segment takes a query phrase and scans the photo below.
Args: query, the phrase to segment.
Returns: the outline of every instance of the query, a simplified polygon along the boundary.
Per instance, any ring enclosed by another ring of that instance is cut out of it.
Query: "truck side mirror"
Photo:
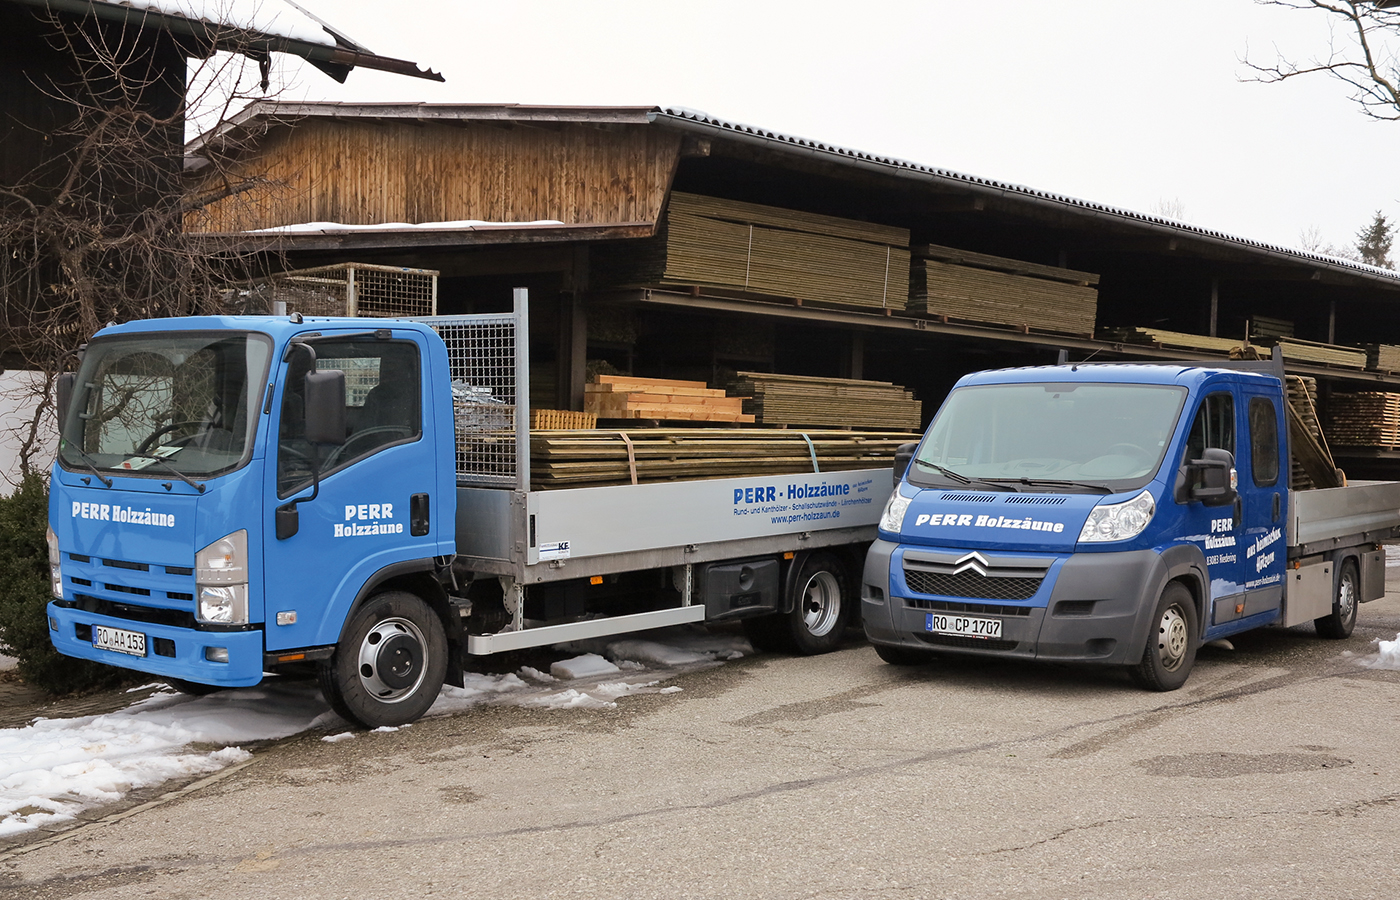
[[[71,403],[76,382],[76,372],[65,372],[58,374],[56,382],[56,415],[60,430],[62,429],[67,412]]]
[[[1234,467],[1234,456],[1228,451],[1217,448],[1209,448],[1204,451],[1201,459],[1190,461],[1183,469],[1184,479],[1189,491],[1189,499],[1209,507],[1231,505],[1237,497],[1237,473]]]
[[[895,450],[893,469],[893,480],[897,484],[902,480],[918,448],[918,442],[910,442],[899,445]]]
[[[339,444],[345,441],[347,434],[346,401],[346,388],[344,372],[339,370],[323,370],[306,374],[304,391],[306,423],[305,438],[313,443]]]

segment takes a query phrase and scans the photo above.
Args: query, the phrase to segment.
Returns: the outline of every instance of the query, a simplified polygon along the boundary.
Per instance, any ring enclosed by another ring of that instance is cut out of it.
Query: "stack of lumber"
[[[537,430],[593,429],[596,425],[597,416],[593,413],[564,410],[531,408],[530,413],[530,429]]]
[[[595,383],[585,385],[585,411],[601,419],[640,419],[664,421],[696,421],[750,423],[755,422],[755,417],[744,412],[742,398],[726,396],[726,391],[708,388],[704,382],[646,378],[617,375],[597,375]]]
[[[1295,326],[1293,321],[1264,316],[1256,315],[1249,318],[1248,333],[1251,339],[1271,344],[1270,338],[1292,338],[1295,333]]]
[[[849,306],[902,310],[906,305],[909,233],[907,229],[674,191],[656,238],[641,246],[629,246],[627,255],[600,258],[599,279],[617,285],[682,285]]]
[[[1345,347],[1290,338],[1282,338],[1276,342],[1286,360],[1317,363],[1334,366],[1359,369],[1365,369],[1367,362],[1367,353],[1364,349]]]
[[[631,483],[634,466],[637,483],[758,475],[814,472],[814,461],[821,472],[888,467],[899,444],[918,439],[916,434],[811,431],[805,433],[791,430],[686,428],[674,431],[655,429],[579,432],[535,431],[530,434],[532,488],[537,489],[564,488]]]
[[[1334,444],[1349,446],[1386,449],[1400,449],[1400,393],[1380,392],[1362,392],[1358,393],[1332,393],[1329,404],[1328,431]]]
[[[1092,334],[1096,317],[1098,275],[933,245],[913,247],[909,305],[910,310],[966,321],[1014,326],[1061,333]]]
[[[1132,328],[1105,328],[1100,330],[1100,338],[1104,340],[1177,350],[1228,353],[1242,346],[1241,339],[1215,337],[1177,332],[1156,328],[1136,327]],[[1259,347],[1259,355],[1267,358],[1270,354],[1269,348]]]
[[[1400,346],[1381,344],[1370,344],[1365,346],[1367,361],[1366,367],[1370,369],[1391,372],[1400,371]]]
[[[744,410],[753,413],[758,423],[768,425],[905,429],[920,429],[922,422],[922,405],[905,388],[886,382],[785,375],[739,371],[737,381],[729,387],[731,393],[746,397]]]
[[[1287,413],[1290,436],[1291,464],[1290,487],[1294,490],[1335,487],[1343,483],[1343,478],[1336,468],[1317,413],[1317,384],[1315,378],[1287,375],[1286,380],[1286,396],[1289,407]]]

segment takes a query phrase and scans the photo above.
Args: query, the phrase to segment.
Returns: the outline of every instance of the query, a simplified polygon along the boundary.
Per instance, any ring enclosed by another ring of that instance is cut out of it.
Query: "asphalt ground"
[[[818,659],[761,655],[676,677],[681,693],[627,697],[612,711],[487,707],[333,745],[314,732],[256,747],[251,763],[98,811],[82,826],[0,844],[0,895],[28,898],[338,897],[911,898],[1391,897],[1400,885],[1400,715],[1400,671],[1369,668],[1378,641],[1400,634],[1400,592],[1362,607],[1356,634],[1344,641],[1322,641],[1308,628],[1261,630],[1203,650],[1188,685],[1165,695],[1140,691],[1122,673],[1072,667],[946,660],[910,670],[884,665],[862,641]]]

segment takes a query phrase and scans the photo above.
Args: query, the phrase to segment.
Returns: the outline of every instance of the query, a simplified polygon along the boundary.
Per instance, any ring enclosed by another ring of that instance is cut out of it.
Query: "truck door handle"
[[[429,494],[425,493],[412,494],[410,500],[410,533],[414,536],[420,536],[427,535],[430,530],[430,509]]]
[[[1273,521],[1277,522],[1280,517],[1281,511],[1281,494],[1277,492],[1273,493],[1272,516]]]
[[[1237,495],[1234,502],[1233,511],[1234,517],[1233,528],[1238,529],[1242,522],[1242,498]]]

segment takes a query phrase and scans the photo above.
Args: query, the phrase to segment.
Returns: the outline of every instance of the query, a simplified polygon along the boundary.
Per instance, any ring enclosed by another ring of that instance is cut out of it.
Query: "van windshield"
[[[88,346],[75,385],[73,399],[62,427],[59,458],[69,468],[106,470],[168,478],[172,468],[187,476],[209,476],[241,466],[250,455],[272,348],[270,339],[261,334],[233,333],[163,332],[100,338]]]
[[[909,476],[914,483],[929,486],[960,484],[934,467],[940,467],[967,478],[1015,483],[1022,480],[1079,483],[1062,485],[1072,491],[1086,484],[1121,491],[1147,484],[1160,465],[1188,392],[1182,386],[1090,383],[973,385],[951,392],[921,446]]]

